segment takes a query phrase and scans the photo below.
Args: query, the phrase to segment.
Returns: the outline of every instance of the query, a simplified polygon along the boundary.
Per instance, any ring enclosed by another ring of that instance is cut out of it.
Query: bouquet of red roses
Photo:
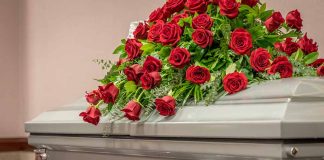
[[[133,34],[134,38],[121,41],[121,45],[116,48],[113,54],[119,54],[121,59],[115,64],[109,61],[100,60],[96,61],[103,65],[103,69],[108,69],[106,76],[100,81],[103,85],[85,96],[90,105],[86,111],[80,114],[87,123],[98,124],[100,116],[109,114],[113,118],[126,117],[130,120],[135,121],[147,117],[152,113],[158,112],[162,116],[171,116],[175,114],[177,109],[189,104],[203,102],[208,105],[213,103],[226,94],[234,94],[245,89],[250,85],[259,83],[263,81],[283,78],[309,76],[324,76],[324,59],[318,59],[318,45],[301,32],[303,24],[301,16],[298,10],[293,10],[284,18],[281,13],[266,9],[266,4],[255,0],[167,0],[166,4],[150,13],[148,21],[140,22]]]

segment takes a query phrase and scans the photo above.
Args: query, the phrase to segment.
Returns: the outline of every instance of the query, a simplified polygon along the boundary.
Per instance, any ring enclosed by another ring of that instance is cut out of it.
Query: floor
[[[0,160],[35,160],[34,154],[33,152],[19,151],[17,152],[0,152]]]

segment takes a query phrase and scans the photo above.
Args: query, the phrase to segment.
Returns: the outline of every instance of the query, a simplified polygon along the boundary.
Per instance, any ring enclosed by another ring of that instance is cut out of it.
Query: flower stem
[[[145,91],[144,88],[138,97],[137,100],[139,103],[142,96]]]
[[[98,105],[95,105],[95,108],[99,108],[104,102],[105,101],[101,100],[96,104]]]

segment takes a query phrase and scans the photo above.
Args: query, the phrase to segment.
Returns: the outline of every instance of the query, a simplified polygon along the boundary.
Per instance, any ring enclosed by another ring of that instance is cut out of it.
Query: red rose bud
[[[174,98],[170,96],[166,96],[162,98],[158,98],[155,100],[156,110],[161,114],[159,115],[166,116],[171,116],[175,114],[176,112],[175,110],[176,106],[176,102]]]
[[[128,56],[128,59],[132,60],[141,56],[142,51],[140,49],[142,45],[143,44],[135,39],[128,39],[126,42],[125,46],[125,50]]]
[[[317,68],[317,72],[318,76],[324,76],[324,66],[323,65]]]
[[[95,90],[91,92],[86,94],[86,96],[85,96],[88,103],[95,105],[99,103],[98,102],[102,99],[100,97],[100,93],[96,90]]]
[[[276,42],[274,45],[274,48],[278,51],[282,51],[283,49],[282,48],[282,44],[280,42]]]
[[[211,46],[213,43],[213,33],[211,31],[203,29],[196,29],[192,34],[192,39],[196,44],[202,48],[206,48]]]
[[[119,93],[119,89],[112,83],[110,83],[104,86],[99,86],[98,90],[100,94],[100,98],[106,103],[108,104],[109,103],[115,103],[115,101]]]
[[[292,41],[292,38],[287,38],[281,45],[281,51],[285,52],[286,54],[290,56],[291,54],[297,51],[299,47],[297,43]]]
[[[206,12],[207,8],[207,0],[187,0],[187,3],[186,1],[185,5],[190,11],[195,12],[202,13]]]
[[[143,68],[145,72],[160,72],[162,68],[162,61],[152,56],[148,56],[145,61],[143,65]]]
[[[299,31],[300,31],[303,25],[302,23],[303,19],[302,21],[300,13],[298,10],[292,10],[294,11],[290,11],[287,15],[286,18],[286,22],[289,27],[296,29]]]
[[[201,14],[197,16],[198,17],[193,18],[192,22],[192,26],[194,29],[198,29],[198,28],[210,30],[213,25],[213,21],[209,15],[207,14]]]
[[[128,61],[127,60],[126,58],[122,58],[118,60],[116,65],[119,66]]]
[[[168,23],[164,25],[161,31],[160,37],[160,41],[163,45],[167,45],[172,44],[170,45],[174,46],[180,41],[182,33],[182,31],[181,27],[174,23]]]
[[[189,16],[188,13],[184,13],[186,12],[179,14],[178,14],[174,16],[173,17],[171,22],[173,23],[177,23],[181,20],[179,19],[186,18]]]
[[[264,23],[266,27],[269,32],[272,32],[278,29],[285,21],[280,12],[275,12],[264,22],[266,23]]]
[[[218,4],[220,8],[220,14],[224,16],[227,16],[228,18],[233,19],[237,17],[239,13],[239,11],[240,3],[236,2],[236,0],[219,0],[219,3]]]
[[[184,48],[182,48],[176,47],[178,48],[174,48],[171,52],[168,60],[169,62],[173,67],[181,69],[186,65],[190,63],[190,58],[191,56],[188,50]]]
[[[83,117],[83,121],[96,125],[99,123],[101,114],[100,110],[93,106],[89,106],[85,112],[82,112],[78,115],[82,117]]]
[[[160,37],[161,31],[164,25],[164,22],[160,20],[158,20],[157,19],[156,24],[152,25],[150,29],[149,28],[148,37],[148,41],[153,42],[158,42],[156,43],[160,42]]]
[[[149,26],[145,21],[144,23],[143,22],[139,23],[139,24],[133,33],[134,37],[137,39],[147,39],[148,34]]]
[[[186,80],[190,81],[191,83],[198,84],[202,84],[210,80],[211,75],[210,74],[209,70],[207,68],[198,66],[190,66],[186,71]]]
[[[306,33],[303,38],[302,38],[297,42],[300,48],[301,49],[302,49],[305,54],[308,54],[313,52],[317,52],[318,50],[318,46],[316,42],[313,42],[313,39],[309,39],[307,36],[307,33]]]
[[[289,61],[287,57],[283,56],[280,56],[276,58],[273,62],[269,70],[268,71],[269,75],[270,74],[280,73],[281,78],[287,78],[292,77],[293,73],[293,67],[291,63]]]
[[[258,4],[259,0],[241,0],[241,3],[249,6],[252,7],[256,6]]]
[[[139,116],[141,111],[141,107],[139,103],[133,100],[129,102],[128,102],[125,107],[122,111],[125,113],[125,117],[129,119],[130,120],[135,121],[140,120]]]
[[[226,75],[223,80],[224,90],[230,94],[233,94],[245,89],[247,89],[246,88],[248,84],[248,80],[244,73],[235,72]]]
[[[252,45],[252,37],[250,33],[246,30],[242,28],[237,28],[239,29],[235,29],[231,34],[230,48],[237,54],[240,55],[248,54],[253,46]]]
[[[163,10],[165,9],[162,8],[158,8],[152,12],[149,17],[149,21],[148,19],[149,22],[154,22],[158,20],[160,20],[165,21],[166,19],[165,14]]]
[[[176,12],[178,12],[184,9],[185,5],[185,1],[187,0],[167,0],[166,4],[164,6],[168,13],[172,14]]]
[[[262,48],[258,48],[251,53],[250,60],[251,67],[256,71],[258,72],[262,72],[266,70],[271,65],[270,62],[271,56],[269,52],[266,49]]]
[[[159,72],[150,72],[152,73],[145,72],[141,78],[140,78],[141,80],[142,88],[146,90],[149,90],[155,87],[160,84],[161,80],[161,77]]]
[[[128,67],[124,69],[124,73],[127,77],[128,82],[129,81],[134,81],[137,85],[139,81],[141,76],[142,76],[144,72],[142,67],[138,64],[134,64],[134,65]]]
[[[315,67],[313,68],[318,68],[320,66],[324,64],[324,58],[319,58],[321,59],[318,59],[314,62],[309,65],[310,66]]]

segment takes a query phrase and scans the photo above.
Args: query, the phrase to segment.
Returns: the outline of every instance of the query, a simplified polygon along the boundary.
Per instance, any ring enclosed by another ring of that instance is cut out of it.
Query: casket
[[[178,110],[176,115],[171,117],[163,117],[155,113],[145,121],[131,122],[125,119],[109,122],[107,117],[103,117],[97,127],[82,121],[78,114],[87,108],[86,100],[82,99],[74,103],[58,109],[42,113],[34,119],[25,123],[26,132],[30,133],[28,140],[29,144],[35,146],[43,159],[54,160],[76,159],[81,160],[95,159],[100,160],[108,159],[112,160],[135,159],[225,159],[322,159],[324,155],[324,79],[318,78],[293,78],[263,82],[237,94],[224,97],[211,106],[197,105],[187,106]]]

